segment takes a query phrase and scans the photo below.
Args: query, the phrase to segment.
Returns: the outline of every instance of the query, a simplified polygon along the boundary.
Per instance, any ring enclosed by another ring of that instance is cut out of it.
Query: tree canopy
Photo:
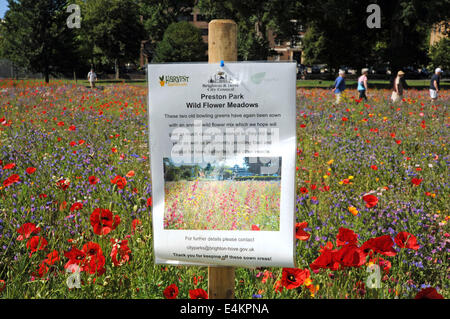
[[[207,61],[207,57],[206,53],[207,49],[207,45],[203,42],[200,30],[188,22],[184,21],[173,23],[169,26],[164,34],[162,41],[157,45],[153,62],[188,62]]]
[[[68,28],[66,24],[67,15],[66,10],[68,3],[64,0],[55,0],[51,1],[43,0],[8,0],[9,9],[6,13],[0,29],[2,41],[0,49],[2,56],[8,59],[16,65],[26,68],[34,72],[38,72],[43,74],[46,82],[49,82],[50,75],[69,74],[77,67],[76,43],[73,30]]]

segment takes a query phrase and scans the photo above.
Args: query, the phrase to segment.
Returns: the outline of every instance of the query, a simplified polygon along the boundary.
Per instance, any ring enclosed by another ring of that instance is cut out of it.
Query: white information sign
[[[253,63],[235,62],[222,65],[201,63],[165,64],[152,64],[148,65],[150,154],[152,182],[154,249],[156,263],[253,267],[267,266],[282,267],[295,267],[295,261],[295,175],[296,143],[296,63]]]

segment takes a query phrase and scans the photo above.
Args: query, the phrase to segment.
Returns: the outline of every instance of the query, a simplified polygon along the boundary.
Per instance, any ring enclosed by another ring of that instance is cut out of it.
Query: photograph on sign
[[[281,158],[273,158],[237,157],[217,164],[208,162],[189,164],[176,164],[169,158],[164,158],[165,205],[164,212],[164,229],[197,230],[249,230],[278,231],[280,214],[281,172]]]
[[[200,63],[172,64],[152,64],[148,65],[150,149],[152,184],[155,263],[215,265],[250,267],[261,266],[294,266],[295,170],[296,131],[295,126],[295,63],[228,63],[224,65]]]

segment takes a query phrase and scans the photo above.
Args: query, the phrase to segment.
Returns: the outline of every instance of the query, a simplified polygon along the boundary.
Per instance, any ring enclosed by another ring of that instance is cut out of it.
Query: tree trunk
[[[404,57],[402,56],[403,52],[402,53],[403,43],[404,27],[400,19],[401,9],[399,1],[396,1],[394,12],[393,11],[391,22],[390,35],[391,39],[390,44],[390,61],[391,79],[392,83],[394,78],[395,79],[397,72],[404,66],[402,61]]]
[[[45,83],[49,83],[49,74],[50,76],[49,72],[50,74],[48,67],[45,67],[44,73]]]
[[[119,70],[118,59],[115,59],[115,79],[118,80],[119,80]]]

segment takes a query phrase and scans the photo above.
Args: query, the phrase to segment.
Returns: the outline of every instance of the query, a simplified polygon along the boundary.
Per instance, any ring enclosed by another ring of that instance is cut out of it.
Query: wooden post
[[[221,61],[237,61],[237,24],[232,20],[226,20],[219,19],[217,20],[212,20],[208,26],[208,58],[209,63],[218,63]],[[234,267],[218,267],[210,266],[208,269],[208,297],[211,299],[234,299],[235,275],[235,271]]]

